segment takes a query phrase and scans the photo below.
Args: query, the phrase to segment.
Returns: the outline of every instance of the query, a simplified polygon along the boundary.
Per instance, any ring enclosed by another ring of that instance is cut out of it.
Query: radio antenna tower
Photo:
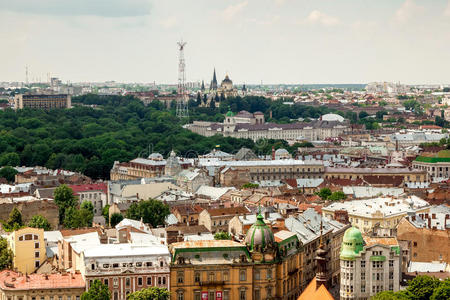
[[[25,77],[26,85],[30,84],[29,83],[28,74],[28,66],[26,66],[25,74],[26,76],[25,75],[26,79]]]
[[[179,55],[178,78],[178,96],[176,110],[176,116],[180,118],[184,118],[189,117],[188,102],[188,96],[186,88],[185,62],[184,55],[184,48],[187,43],[182,40],[177,43],[179,47]]]

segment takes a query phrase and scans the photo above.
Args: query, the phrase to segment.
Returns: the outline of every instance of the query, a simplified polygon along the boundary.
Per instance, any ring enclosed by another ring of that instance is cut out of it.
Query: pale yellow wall
[[[31,273],[36,270],[35,261],[39,261],[40,266],[46,259],[46,254],[44,236],[44,229],[26,227],[15,231],[9,235],[8,239],[8,243],[10,248],[14,254],[13,261],[13,268],[20,272],[25,273]],[[26,235],[31,235],[31,239],[26,240]],[[39,257],[35,257],[35,252],[39,252]],[[24,240],[20,240],[22,236]]]

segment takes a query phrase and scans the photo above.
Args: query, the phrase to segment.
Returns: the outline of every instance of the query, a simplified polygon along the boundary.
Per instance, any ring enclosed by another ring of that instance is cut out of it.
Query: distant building
[[[323,215],[331,219],[335,219],[335,213],[343,210],[347,211],[350,223],[354,226],[358,228],[363,232],[370,232],[373,228],[377,227],[389,229],[394,229],[403,217],[412,212],[421,213],[427,213],[431,206],[425,201],[415,196],[405,198],[381,197],[363,200],[357,200],[342,202],[335,202],[328,206],[322,208]]]
[[[43,109],[47,110],[52,109],[67,108],[71,108],[71,96],[67,94],[19,94],[14,97],[15,104],[15,108],[18,109],[28,108],[35,109]]]
[[[450,150],[440,150],[436,155],[430,156],[426,156],[422,155],[417,157],[412,163],[412,166],[416,169],[424,170],[428,173],[431,178],[450,178]]]
[[[325,179],[348,179],[353,180],[362,179],[372,186],[376,186],[380,185],[384,187],[388,185],[394,186],[401,185],[406,182],[424,182],[428,181],[428,176],[427,172],[423,170],[404,168],[361,168],[339,167],[325,167]]]
[[[225,116],[224,123],[218,123],[199,121],[195,121],[191,124],[187,124],[186,128],[194,132],[204,136],[213,136],[217,134],[237,138],[247,138],[256,141],[260,139],[281,139],[295,141],[308,141],[323,140],[330,138],[337,137],[344,133],[347,133],[350,129],[348,121],[332,120],[334,121],[319,120],[308,122],[284,124],[268,123],[265,122],[264,114],[261,112],[250,113],[246,111],[241,111],[236,114],[230,111]]]
[[[26,274],[32,273],[41,266],[41,265],[46,259],[46,251],[44,237],[44,230],[39,228],[34,228],[26,227],[15,231],[10,234],[7,239],[9,249],[11,249],[13,253],[13,269],[19,272]]]
[[[341,266],[340,295],[340,299],[344,300],[351,299],[368,299],[377,293],[383,291],[398,291],[400,287],[402,254],[401,249],[396,239],[392,237],[363,237],[360,231],[355,227],[351,227],[345,231],[341,248],[340,257]]]
[[[102,208],[108,204],[106,199],[107,193],[107,185],[104,183],[95,183],[97,184],[74,185],[68,186],[73,190],[75,197],[76,195],[79,199],[80,204],[85,201],[92,202],[94,209],[94,216],[98,216],[102,215]]]
[[[397,237],[399,241],[411,241],[411,261],[418,262],[443,262],[450,263],[450,208],[445,205],[433,207],[427,212],[423,213],[410,214],[401,220],[397,227]]]

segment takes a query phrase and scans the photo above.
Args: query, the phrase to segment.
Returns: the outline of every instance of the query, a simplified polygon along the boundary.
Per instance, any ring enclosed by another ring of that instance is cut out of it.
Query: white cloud
[[[423,11],[423,7],[415,3],[414,0],[406,0],[396,12],[394,16],[394,21],[398,23],[405,23],[407,22],[422,11]]]
[[[250,23],[253,23],[259,25],[272,25],[276,23],[280,20],[280,16],[278,15],[274,15],[274,16],[266,18],[267,19],[262,19],[262,20],[254,18],[249,19],[245,20]]]
[[[233,5],[230,5],[223,11],[222,16],[225,20],[229,21],[231,20],[238,14],[248,5],[248,1],[244,1]]]
[[[175,16],[171,16],[167,18],[160,21],[159,24],[163,26],[164,28],[169,29],[175,27],[177,24],[178,26],[178,20]]]
[[[450,0],[448,0],[447,6],[445,10],[444,11],[444,16],[449,17],[450,17]]]
[[[312,24],[318,24],[326,26],[331,26],[336,25],[340,23],[340,20],[336,17],[331,16],[319,11],[320,10],[313,10],[308,16],[305,21],[305,23]]]

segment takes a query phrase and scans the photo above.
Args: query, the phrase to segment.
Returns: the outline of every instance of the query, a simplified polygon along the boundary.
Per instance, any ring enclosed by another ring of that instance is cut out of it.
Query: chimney
[[[275,150],[273,145],[272,148],[272,160],[275,160]]]

